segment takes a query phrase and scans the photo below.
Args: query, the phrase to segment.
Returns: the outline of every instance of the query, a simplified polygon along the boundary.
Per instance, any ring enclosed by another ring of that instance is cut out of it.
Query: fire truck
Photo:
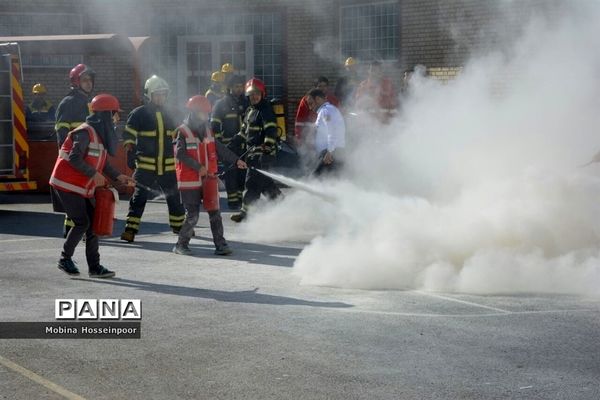
[[[23,79],[19,44],[10,42],[8,43],[0,43],[0,192],[5,191],[33,190],[37,189],[37,181],[30,180],[29,167],[29,145],[27,139],[27,127],[25,117],[25,107],[22,88]]]

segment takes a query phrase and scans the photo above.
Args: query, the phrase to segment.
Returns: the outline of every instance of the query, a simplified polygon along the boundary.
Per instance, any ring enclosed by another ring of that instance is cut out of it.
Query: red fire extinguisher
[[[219,210],[219,203],[218,180],[217,176],[218,168],[216,146],[211,130],[207,128],[206,136],[201,144],[202,148],[200,156],[202,164],[206,166],[208,175],[203,178],[202,183],[202,190],[203,206],[206,211],[214,211]]]
[[[98,236],[111,236],[113,232],[113,228],[115,213],[115,206],[118,199],[118,193],[114,188],[102,187],[97,187],[95,193],[95,202],[96,202],[92,227],[94,232]]]

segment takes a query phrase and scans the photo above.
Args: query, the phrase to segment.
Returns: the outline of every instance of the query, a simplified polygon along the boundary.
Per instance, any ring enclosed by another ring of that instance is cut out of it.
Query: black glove
[[[136,162],[135,164],[136,159],[136,155],[134,151],[128,151],[126,152],[127,158],[127,166],[131,169],[135,169],[136,167]]]

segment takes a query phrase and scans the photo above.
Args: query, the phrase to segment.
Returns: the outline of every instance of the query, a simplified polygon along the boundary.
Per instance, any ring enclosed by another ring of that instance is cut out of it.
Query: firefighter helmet
[[[145,94],[150,98],[153,93],[158,92],[169,92],[169,86],[165,80],[161,78],[156,75],[152,75],[151,77],[146,80],[144,87]]]
[[[246,96],[249,96],[252,92],[256,91],[260,91],[264,99],[266,96],[266,87],[263,81],[257,78],[252,78],[246,82],[245,87],[245,92]]]
[[[221,71],[216,71],[211,74],[211,81],[219,83],[224,81],[225,76],[224,75]]]
[[[86,74],[90,76],[93,83],[95,80],[95,72],[91,68],[84,64],[79,64],[72,68],[69,74],[70,81],[73,87],[80,87],[80,80],[82,76]]]
[[[230,63],[226,63],[222,65],[221,70],[222,73],[232,73],[235,71],[234,66]]]
[[[352,57],[348,57],[345,61],[344,66],[347,67],[351,67],[355,65],[356,64],[356,60]]]
[[[205,96],[197,95],[190,98],[185,107],[191,111],[198,112],[202,112],[208,114],[210,114],[212,110],[212,106],[209,100]]]
[[[32,94],[46,94],[47,92],[46,88],[43,84],[39,83],[37,83],[33,86],[32,90]]]
[[[119,102],[117,98],[109,94],[99,94],[93,98],[90,105],[91,110],[95,112],[106,111],[115,111],[122,112]]]

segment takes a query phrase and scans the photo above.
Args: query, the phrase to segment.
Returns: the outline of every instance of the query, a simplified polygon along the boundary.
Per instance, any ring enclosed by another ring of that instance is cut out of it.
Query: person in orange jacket
[[[375,118],[383,123],[387,123],[395,115],[398,105],[398,94],[391,80],[387,77],[383,76],[381,63],[377,61],[372,61],[369,67],[368,78],[360,83],[355,95],[355,109],[360,112],[366,112],[370,114]]]
[[[194,228],[199,218],[200,204],[204,204],[206,209],[206,179],[208,165],[202,165],[200,152],[201,144],[210,131],[209,116],[212,110],[211,102],[206,97],[197,95],[190,98],[186,106],[189,112],[183,123],[176,130],[175,150],[177,183],[183,205],[186,211],[185,219],[178,235],[178,240],[172,251],[177,254],[184,255],[193,255],[189,247],[189,243],[194,233]],[[225,256],[232,253],[224,236],[224,232],[221,214],[218,209],[208,209],[209,221],[215,247],[215,255]],[[219,141],[215,141],[216,152],[219,158],[241,169],[247,168],[246,163],[238,158],[236,154]]]
[[[105,185],[106,181],[105,175],[124,184],[135,181],[130,177],[120,173],[110,166],[107,160],[108,155],[115,156],[118,139],[113,126],[119,119],[120,106],[118,101],[114,96],[107,94],[99,94],[92,99],[90,107],[92,114],[85,119],[87,121],[68,133],[62,145],[49,181],[53,191],[53,203],[56,211],[64,211],[75,225],[68,232],[58,264],[58,268],[69,275],[79,275],[79,271],[72,258],[76,247],[85,234],[86,257],[90,278],[109,278],[116,274],[102,266],[100,262],[98,239],[92,228],[95,206],[92,200],[96,187]]]

